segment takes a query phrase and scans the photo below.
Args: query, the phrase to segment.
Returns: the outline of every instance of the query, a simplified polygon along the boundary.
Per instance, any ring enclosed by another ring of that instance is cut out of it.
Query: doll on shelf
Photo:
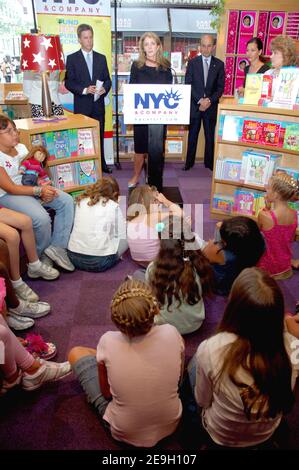
[[[22,161],[22,162],[19,168],[19,173],[23,175],[22,178],[22,185],[34,186],[38,185],[40,186],[47,185],[51,185],[52,183],[49,176],[47,172],[47,161],[49,157],[49,153],[47,149],[43,146],[33,146],[30,151],[26,159]]]

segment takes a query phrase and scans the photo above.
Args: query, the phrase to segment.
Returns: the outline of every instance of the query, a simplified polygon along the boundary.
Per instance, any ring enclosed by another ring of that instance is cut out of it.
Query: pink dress
[[[297,226],[297,214],[294,210],[294,223],[287,225],[278,224],[276,216],[274,212],[270,211],[271,216],[274,224],[272,228],[268,230],[261,230],[264,236],[266,245],[266,251],[258,263],[257,266],[263,269],[272,275],[284,273],[291,270],[291,260],[292,256],[291,251],[291,244],[294,239]]]

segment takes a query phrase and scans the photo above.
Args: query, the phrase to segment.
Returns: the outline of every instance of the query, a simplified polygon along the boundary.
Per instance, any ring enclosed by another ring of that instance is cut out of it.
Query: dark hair
[[[275,280],[265,272],[256,268],[247,268],[239,275],[233,284],[223,316],[217,331],[232,333],[237,336],[236,340],[228,345],[225,350],[223,364],[217,377],[218,384],[223,373],[227,373],[230,379],[239,389],[247,418],[260,419],[261,417],[274,418],[279,413],[289,412],[294,402],[294,397],[291,385],[291,376],[292,372],[289,358],[285,348],[283,335],[284,327],[284,302],[283,295]],[[253,386],[240,382],[239,366],[253,377]]]
[[[273,24],[274,20],[278,20],[278,23],[280,21],[280,17],[276,16],[274,18],[273,16],[272,22]]]
[[[244,23],[245,19],[249,19],[251,23],[251,17],[248,15],[247,15],[243,17],[243,21]]]
[[[225,248],[235,254],[237,259],[238,269],[240,271],[245,268],[255,266],[264,252],[265,250],[265,242],[257,224],[254,220],[244,216],[236,216],[223,221],[223,222],[220,228],[220,235],[222,240],[225,244]]]
[[[77,35],[80,40],[81,34],[82,32],[87,31],[91,31],[92,35],[94,35],[94,33],[93,29],[90,25],[86,24],[80,24],[77,28]]]
[[[104,204],[109,200],[117,201],[119,196],[119,186],[116,180],[112,176],[108,176],[100,179],[95,183],[87,188],[83,193],[76,198],[76,201],[79,205],[81,201],[86,198],[89,198],[88,205],[92,206],[98,203],[102,199]]]
[[[246,45],[247,47],[250,44],[256,44],[258,51],[262,51],[263,49],[263,44],[262,40],[258,37],[254,37],[248,41]],[[260,60],[263,62],[265,62],[266,59],[260,53]]]
[[[13,120],[12,120],[5,115],[4,114],[0,114],[0,130],[4,130],[7,129],[7,128],[10,123],[15,130],[16,126]]]
[[[150,276],[150,284],[157,299],[160,305],[167,303],[168,311],[174,297],[181,306],[181,296],[190,305],[194,305],[200,301],[201,297],[196,279],[195,273],[197,273],[200,279],[202,290],[202,295],[211,294],[211,290],[213,276],[210,264],[200,249],[195,249],[195,237],[189,225],[184,219],[177,216],[169,215],[168,221],[160,223],[163,227],[162,232],[159,232],[160,244],[160,250],[154,262],[154,268]]]

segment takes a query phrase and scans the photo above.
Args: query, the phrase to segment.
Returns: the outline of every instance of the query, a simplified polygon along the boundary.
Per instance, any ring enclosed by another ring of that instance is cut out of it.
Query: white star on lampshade
[[[38,54],[35,54],[33,53],[34,58],[33,63],[36,62],[40,65],[43,60],[45,60],[43,56],[42,58],[40,51]]]
[[[28,49],[30,45],[30,41],[26,38],[25,39],[23,42],[25,48],[27,48],[28,46]]]
[[[24,69],[28,67],[28,61],[27,60],[23,60],[22,65],[22,66]]]
[[[52,67],[52,70],[54,66],[55,68],[56,64],[55,59],[49,59],[48,66]]]
[[[53,45],[51,43],[51,38],[49,38],[43,37],[43,42],[40,43],[40,45],[45,47],[45,48],[47,51],[49,47],[52,47],[53,49]]]

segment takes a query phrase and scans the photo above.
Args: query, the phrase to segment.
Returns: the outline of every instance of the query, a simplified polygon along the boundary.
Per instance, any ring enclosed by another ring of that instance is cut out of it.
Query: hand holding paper
[[[103,83],[105,82],[97,80],[96,83],[96,91],[94,95],[94,101],[97,101],[101,95],[105,93],[105,89],[103,87]]]

